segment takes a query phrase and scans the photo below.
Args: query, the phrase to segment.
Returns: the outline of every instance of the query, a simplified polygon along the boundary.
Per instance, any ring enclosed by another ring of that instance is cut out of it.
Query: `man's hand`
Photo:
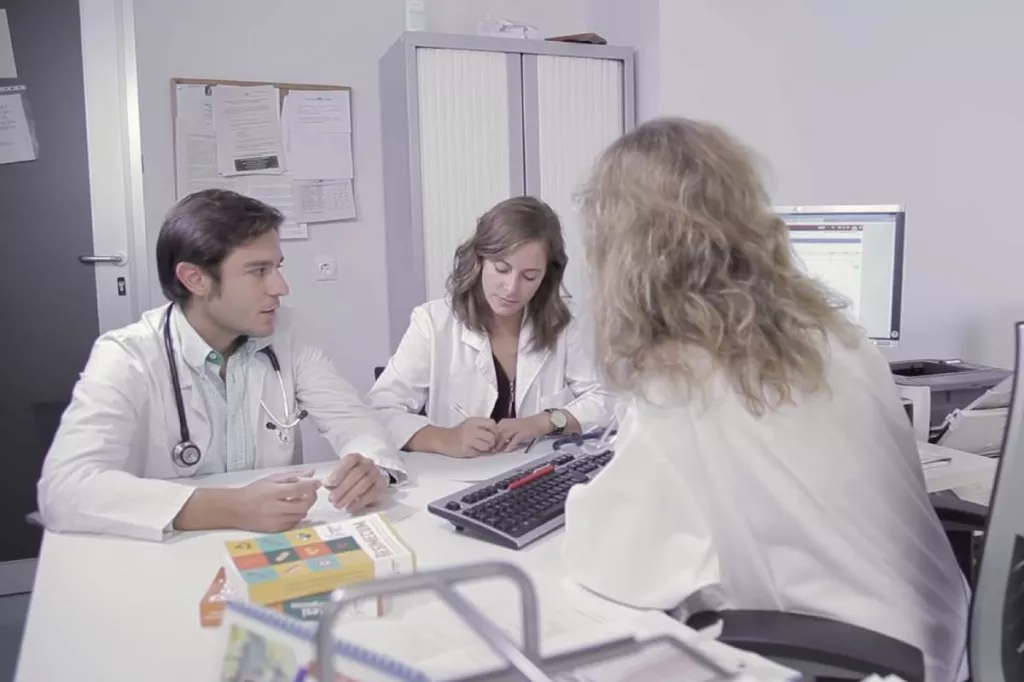
[[[343,509],[351,513],[355,513],[381,501],[388,490],[388,478],[382,474],[372,460],[360,454],[353,453],[345,456],[327,479],[325,485],[330,491],[329,500],[335,508]]]
[[[316,501],[320,482],[312,478],[312,470],[299,473],[281,473],[265,477],[240,488],[197,488],[173,520],[173,527],[179,531],[224,529],[245,530],[255,532],[282,532],[293,528],[304,520],[309,510]]]
[[[470,417],[457,426],[446,430],[445,444],[442,452],[446,455],[459,458],[467,458],[494,451],[497,443],[497,428],[495,422],[490,419],[484,418]]]
[[[534,439],[548,435],[553,430],[548,413],[540,413],[531,417],[525,418],[504,419],[498,422],[496,431],[497,439],[495,450],[507,452],[518,449]]]

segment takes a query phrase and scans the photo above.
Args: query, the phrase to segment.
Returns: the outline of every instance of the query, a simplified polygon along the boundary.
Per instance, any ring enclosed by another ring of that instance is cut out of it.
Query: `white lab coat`
[[[688,611],[722,607],[775,610],[823,616],[874,630],[918,647],[925,656],[928,682],[951,682],[958,679],[965,650],[969,591],[928,497],[913,431],[903,411],[885,359],[866,339],[857,350],[831,343],[828,379],[833,393],[799,397],[796,403],[758,418],[749,413],[721,373],[711,375],[707,405],[666,398],[663,386],[654,386],[650,402],[637,398],[628,402],[611,463],[588,485],[572,488],[567,503],[563,553],[569,571],[581,584],[613,600],[641,608]]]
[[[172,334],[185,412],[191,438],[204,452],[203,462],[193,468],[181,468],[172,462],[171,451],[181,438],[162,330],[165,306],[146,313],[139,322],[103,335],[96,341],[44,463],[38,490],[41,517],[49,530],[106,533],[159,541],[194,489],[187,478],[201,472],[212,448],[212,435],[197,377],[183,356],[197,351],[183,343],[177,324],[188,324],[176,308]],[[356,391],[336,373],[327,355],[298,335],[293,312],[281,307],[270,343],[278,357],[292,413],[303,409],[340,456],[358,451],[390,470],[403,473],[402,464],[384,428],[360,400]],[[265,354],[256,353],[249,365],[246,394],[255,436],[255,468],[287,466],[302,461],[296,427],[291,438],[280,438],[281,431],[264,428],[268,420],[260,406],[261,397],[279,419],[287,413],[277,376]]]
[[[461,406],[469,416],[489,417],[498,396],[496,372],[488,336],[468,329],[456,319],[447,300],[437,299],[413,309],[409,327],[394,354],[369,394],[369,402],[385,421],[395,442],[401,446],[426,425],[453,427],[465,420],[456,407]],[[550,408],[563,408],[575,417],[585,432],[606,425],[614,406],[614,398],[601,388],[593,360],[591,337],[586,324],[574,313],[573,320],[551,350],[533,351],[528,347],[532,338],[531,326],[528,322],[521,331],[515,382],[516,416],[527,417]],[[425,416],[418,413],[425,406]]]

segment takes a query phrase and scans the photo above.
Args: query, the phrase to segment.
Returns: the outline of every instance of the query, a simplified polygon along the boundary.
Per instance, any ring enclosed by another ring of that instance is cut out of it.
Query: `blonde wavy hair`
[[[707,369],[722,371],[752,413],[759,414],[792,400],[795,392],[827,389],[825,336],[834,334],[849,346],[858,343],[858,330],[841,311],[845,304],[816,281],[800,272],[794,262],[787,227],[773,212],[750,151],[716,125],[683,119],[662,119],[646,123],[613,143],[600,157],[581,195],[585,245],[592,273],[598,363],[609,387],[643,395],[651,379],[666,378],[686,389],[700,389]]]
[[[526,243],[535,241],[543,244],[547,255],[545,274],[533,297],[527,305],[525,315],[533,326],[533,337],[530,343],[531,350],[553,349],[560,335],[572,320],[571,312],[561,295],[562,283],[568,261],[560,220],[554,210],[542,200],[528,196],[516,196],[498,203],[478,219],[474,234],[457,248],[453,261],[453,267],[447,281],[447,295],[455,317],[468,328],[485,334],[494,314],[484,297],[481,282],[483,261],[504,258]]]

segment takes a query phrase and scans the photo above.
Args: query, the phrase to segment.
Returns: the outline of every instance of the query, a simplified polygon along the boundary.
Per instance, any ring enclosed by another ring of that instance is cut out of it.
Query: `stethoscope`
[[[169,365],[172,385],[179,422],[180,440],[173,448],[171,453],[172,461],[176,466],[183,468],[192,468],[198,465],[202,458],[203,454],[199,447],[191,439],[187,422],[170,327],[170,319],[174,304],[168,306],[164,317],[163,326],[164,343]],[[301,422],[309,413],[304,409],[295,414],[286,413],[285,419],[278,419],[262,399],[259,403],[270,419],[265,425],[268,430],[277,430],[282,444],[290,444],[292,439],[291,430]],[[282,405],[288,405],[287,394],[279,361],[276,353],[270,345],[259,351],[265,354],[277,376],[282,395]]]

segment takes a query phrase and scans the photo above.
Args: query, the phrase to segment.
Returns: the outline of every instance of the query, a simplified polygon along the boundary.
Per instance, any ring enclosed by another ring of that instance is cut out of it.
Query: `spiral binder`
[[[389,657],[345,641],[335,641],[332,646],[334,654],[386,675],[398,682],[430,682],[430,678],[421,672],[401,662]],[[231,600],[226,603],[226,609],[273,630],[296,639],[313,647],[317,633],[313,626],[272,610],[257,605]],[[322,660],[321,652],[317,650],[317,660]],[[334,679],[328,676],[321,676],[316,679]]]

